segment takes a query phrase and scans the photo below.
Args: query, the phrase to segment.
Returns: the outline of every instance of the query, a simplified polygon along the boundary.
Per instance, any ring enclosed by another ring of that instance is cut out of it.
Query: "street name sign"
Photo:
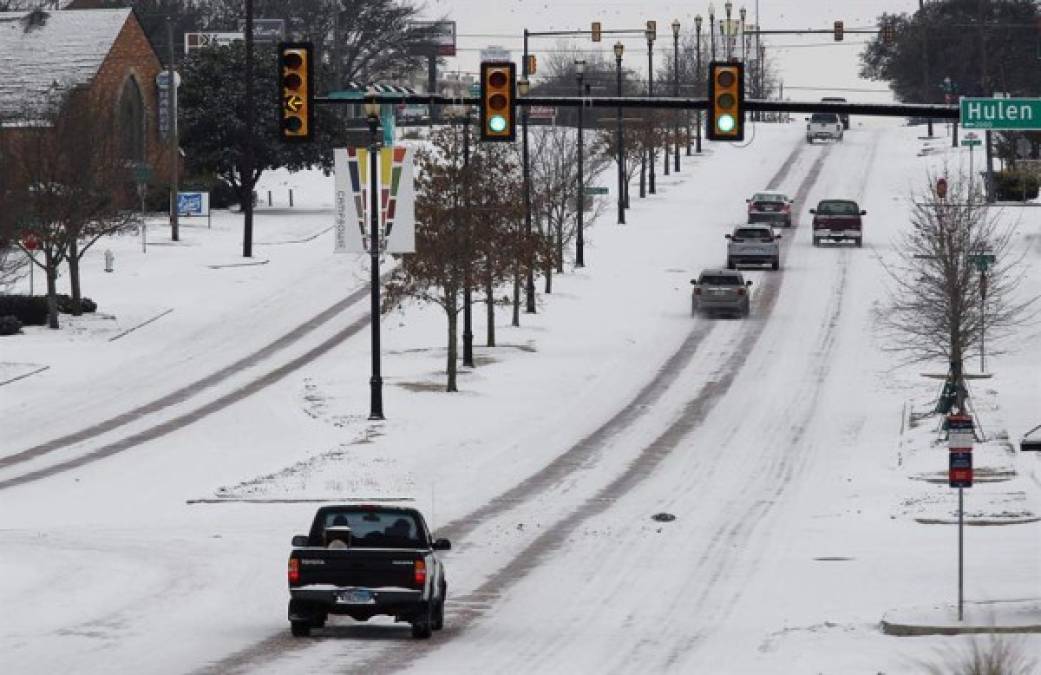
[[[969,98],[965,97],[960,99],[960,122],[964,129],[1008,130],[1041,130],[1041,98],[985,98],[981,97]]]
[[[608,187],[604,186],[584,186],[584,195],[605,195],[609,194]]]

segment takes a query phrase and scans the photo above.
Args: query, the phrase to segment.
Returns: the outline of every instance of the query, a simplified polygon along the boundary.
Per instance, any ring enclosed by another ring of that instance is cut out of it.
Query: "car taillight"
[[[288,564],[288,581],[290,585],[298,584],[300,580],[299,560],[295,558],[290,558]]]
[[[694,292],[695,295],[701,295],[701,289],[696,287],[693,292]]]
[[[740,286],[737,290],[737,294],[740,296],[744,295],[745,293],[745,288],[741,287]]]
[[[425,561],[421,560],[416,560],[414,563],[414,581],[417,586],[421,586],[425,585],[427,573]]]

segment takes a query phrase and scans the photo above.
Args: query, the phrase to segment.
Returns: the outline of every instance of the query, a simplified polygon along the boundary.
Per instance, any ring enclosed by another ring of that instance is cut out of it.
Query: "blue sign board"
[[[183,216],[209,216],[209,201],[207,192],[178,192],[177,207],[178,215]]]

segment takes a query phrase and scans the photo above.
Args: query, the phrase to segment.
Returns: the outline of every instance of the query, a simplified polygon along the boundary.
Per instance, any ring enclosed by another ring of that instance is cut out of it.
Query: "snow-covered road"
[[[625,229],[601,221],[591,232],[587,271],[559,277],[556,291],[522,329],[503,329],[502,341],[525,349],[479,351],[489,361],[462,377],[463,394],[450,400],[409,387],[437,377],[440,316],[411,307],[384,320],[387,332],[388,423],[374,426],[361,419],[368,340],[361,334],[247,391],[254,370],[203,395],[51,455],[39,468],[89,454],[132,433],[147,434],[124,453],[29,482],[1,482],[18,473],[0,474],[0,606],[20,608],[18,621],[0,629],[0,665],[5,672],[594,672],[910,672],[904,644],[878,633],[877,621],[915,589],[928,601],[947,594],[949,569],[906,564],[912,543],[946,551],[946,533],[890,519],[895,480],[889,473],[909,386],[876,343],[872,317],[884,295],[880,260],[905,222],[903,197],[923,168],[909,161],[908,130],[866,127],[853,130],[842,144],[806,146],[799,129],[761,125],[750,149],[707,145],[713,155],[687,163],[682,174],[660,178],[659,196],[636,202]],[[315,505],[273,503],[277,497],[413,496],[455,546],[447,558],[450,599],[446,629],[429,642],[412,641],[405,627],[335,621],[309,641],[290,638],[285,621],[284,562],[290,536],[305,529]],[[744,321],[690,318],[688,278],[722,260],[723,234],[743,218],[743,197],[767,185],[797,195],[798,227],[785,231],[781,272],[753,271],[753,316]],[[808,209],[823,197],[857,198],[868,211],[864,249],[810,246]],[[249,340],[258,347],[339,296],[311,281],[302,292],[279,294],[299,306]],[[361,318],[347,311],[263,366],[269,369],[288,363]],[[187,423],[148,435],[198,406],[239,391],[244,394]],[[237,503],[187,504],[186,499],[217,496],[243,498]],[[1013,579],[987,587],[999,595],[1019,588]],[[222,327],[228,335],[257,326],[250,321]],[[72,408],[89,410],[90,398],[78,391]],[[676,515],[671,523],[651,520],[659,511]],[[53,437],[34,430],[33,443]]]

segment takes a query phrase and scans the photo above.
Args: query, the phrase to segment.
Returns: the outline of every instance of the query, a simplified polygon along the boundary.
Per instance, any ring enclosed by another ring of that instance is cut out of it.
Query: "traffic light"
[[[708,94],[707,136],[709,140],[724,141],[741,141],[744,137],[743,125],[744,121],[744,93],[743,62],[712,62],[709,67]]]
[[[305,42],[279,43],[280,130],[283,141],[299,142],[311,140],[313,129],[313,79],[311,68],[313,50],[311,43]]]
[[[840,20],[836,20],[834,23],[834,41],[842,41],[844,36],[844,23]]]
[[[537,60],[535,54],[531,54],[527,56],[527,74],[530,75],[535,74],[537,66]]]
[[[515,131],[516,93],[516,68],[512,62],[481,62],[480,97],[480,122],[481,128],[480,137],[481,141],[500,142],[514,142],[516,135]]]
[[[593,42],[600,42],[601,40],[602,26],[601,22],[592,22],[591,36]]]
[[[895,27],[891,24],[886,24],[881,27],[881,40],[884,45],[892,45],[895,41]]]

